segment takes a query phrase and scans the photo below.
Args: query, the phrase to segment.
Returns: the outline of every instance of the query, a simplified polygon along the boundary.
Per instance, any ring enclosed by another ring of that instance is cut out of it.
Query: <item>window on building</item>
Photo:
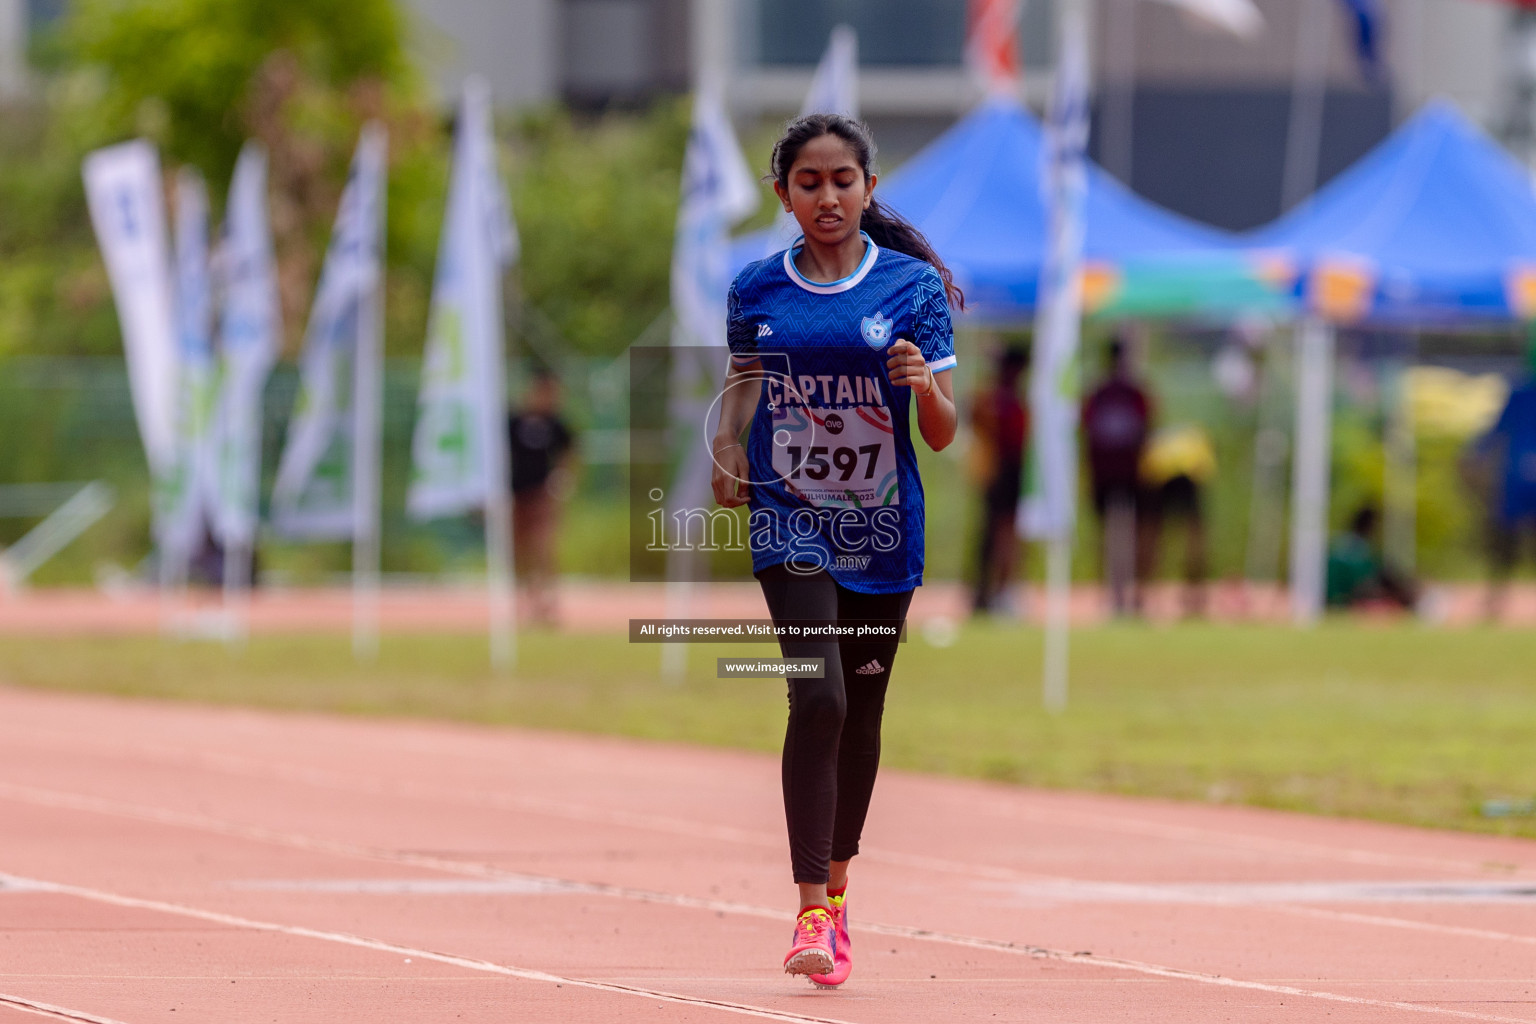
[[[66,0],[26,0],[27,19],[29,30],[34,31],[49,27],[62,18],[66,11],[67,5]]]
[[[758,62],[770,65],[813,65],[819,60],[831,29],[839,24],[850,24],[858,33],[861,65],[935,66],[958,65],[963,58],[967,0],[755,0],[755,22]]]
[[[568,91],[578,96],[633,97],[646,91],[651,80],[652,8],[648,0],[568,0],[564,5],[565,84]]]
[[[813,65],[819,60],[829,32],[836,24],[850,24],[858,32],[861,64],[876,66],[951,66],[963,63],[967,9],[967,0],[754,0],[753,29],[758,63],[769,65]],[[1054,55],[1054,0],[1022,0],[1019,27],[1020,56],[1026,68],[1049,67]]]

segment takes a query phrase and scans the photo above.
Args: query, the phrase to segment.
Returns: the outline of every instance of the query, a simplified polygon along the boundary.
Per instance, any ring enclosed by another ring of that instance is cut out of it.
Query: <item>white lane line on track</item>
[[[513,872],[493,864],[440,857],[403,851],[362,846],[232,822],[201,815],[1,782],[0,796],[36,805],[89,812],[190,829],[325,854],[402,865],[538,889],[551,893],[579,893],[784,921],[786,915],[775,909],[739,903]],[[1255,909],[1348,922],[1536,946],[1536,937],[1522,934],[1288,904],[1253,904]],[[927,866],[930,858],[913,858],[914,864]],[[987,875],[1007,874],[1007,869],[997,869]],[[1065,878],[1055,880],[1070,884],[1084,884]]]
[[[1471,927],[1421,921],[1412,919],[1287,904],[1276,904],[1269,908],[1278,912],[1345,922],[1476,938],[1536,945],[1536,936],[1524,935]]]
[[[185,905],[116,894],[94,889],[0,874],[0,879],[19,882],[40,890],[124,907],[163,912],[236,927],[314,939],[434,961],[458,967],[523,979],[642,997],[798,1024],[850,1024],[843,1020],[790,1013],[757,1006],[684,995],[630,985],[569,977],[457,955],[426,950],[351,934],[262,921]],[[1530,1024],[1529,1020],[1452,1009],[1428,1004],[1376,999],[1208,974],[1132,960],[1079,954],[902,926],[864,923],[862,930],[889,936],[937,942],[1000,953],[1061,961],[1182,981],[1380,1009],[1398,1010],[1504,1024]],[[783,915],[771,910],[771,915],[780,919]]]
[[[287,782],[354,793],[538,813],[566,820],[623,827],[753,846],[782,846],[782,834],[713,824],[651,813],[589,806],[530,795],[433,786],[407,781],[381,782],[374,777],[272,763],[254,758],[206,751],[168,757],[164,748],[133,742],[120,744],[117,748],[157,764],[210,768],[243,778]],[[1084,827],[1106,828],[1210,847],[1214,846],[1268,853],[1285,852],[1358,864],[1391,867],[1413,866],[1460,873],[1488,874],[1488,864],[1439,858],[1385,854],[1261,836],[1239,836],[1203,829],[1135,819],[1118,819],[1079,812],[1058,812],[1055,817],[1070,816]],[[860,854],[868,861],[1005,881],[1071,882],[1072,878],[864,846]],[[1021,817],[1053,825],[1052,815],[1001,802],[987,810],[1001,817]],[[63,741],[68,736],[48,730]]]
[[[866,921],[860,928],[873,933],[1013,955],[1044,958],[1185,981],[1385,1009],[1397,1009],[1508,1024],[1531,1024],[1530,1020],[1493,1016],[1435,1006],[1376,999],[1226,977],[1127,959],[1078,954],[993,939]],[[111,802],[60,794],[71,799],[70,807],[163,823],[206,829],[228,835],[290,845],[289,838],[305,849],[400,863],[411,863],[447,872],[481,877],[526,879],[532,877],[501,871],[494,866],[371,849],[225,823],[192,815],[148,809],[154,816],[146,818],[127,809],[111,810]],[[788,915],[774,908],[611,885],[548,879],[553,891],[598,895],[633,901],[712,911],[784,922]],[[0,886],[43,885],[54,891],[76,891],[71,887],[0,874]],[[0,795],[9,796],[20,787],[0,782]],[[137,902],[123,905],[148,905],[156,902],[129,897],[112,897]],[[211,911],[195,911],[205,916],[230,917]],[[194,826],[188,822],[200,819],[207,824]],[[81,889],[76,894],[95,891]]]
[[[61,1007],[0,992],[0,1006],[57,1020],[69,1021],[75,1024],[123,1024],[123,1022],[85,1012]]]
[[[1427,867],[1451,871],[1488,870],[1488,864],[1437,857],[1388,853],[1348,847],[1339,847],[1263,835],[1244,835],[1196,826],[1176,824],[1131,816],[1119,817],[1082,811],[1054,810],[1048,811],[999,802],[991,811],[1001,817],[1023,819],[1046,825],[1069,824],[1118,834],[1160,839],[1194,845],[1275,854],[1281,853],[1336,860],[1346,863],[1384,867]]]
[[[133,741],[113,743],[116,748],[146,760],[173,765],[196,764],[251,778],[277,779],[335,789],[533,811],[571,820],[617,825],[743,844],[782,843],[782,835],[619,809],[597,808],[529,796],[427,786],[406,782],[381,784],[371,777],[350,775],[318,769],[297,769],[252,758],[209,751],[168,756],[164,747]],[[1245,835],[1121,814],[1113,816],[1084,811],[1024,807],[1013,801],[981,800],[977,808],[999,817],[1022,819],[1049,826],[1062,824],[1206,847],[1272,855],[1283,854],[1369,866],[1430,868],[1443,871],[1488,873],[1488,862],[1373,851],[1260,835]],[[898,865],[995,877],[1053,880],[1050,876],[866,848],[860,856]],[[65,731],[45,728],[28,731],[14,737],[15,741],[79,752],[79,736]],[[462,759],[506,761],[500,753],[445,746],[418,735],[405,744],[426,753],[449,754]],[[36,742],[44,734],[60,741],[56,745]]]
[[[543,799],[407,784],[383,785],[371,779],[312,769],[296,769],[232,755],[209,755],[174,759],[178,764],[194,763],[250,778],[293,782],[372,795],[456,803],[549,814],[564,819],[637,828],[752,845],[779,842],[779,836],[634,812],[613,812]],[[388,850],[370,849],[156,808],[146,808],[90,797],[0,782],[0,794],[53,806],[65,806],[281,844],[314,851],[400,863],[462,875],[565,886],[561,891],[608,892],[604,887],[576,891],[569,886],[585,885],[509,872],[494,866]],[[1041,883],[1072,888],[1112,887],[1135,899],[1166,899],[1161,886],[1129,883],[1104,883],[868,848],[860,856],[888,864],[1004,882]],[[1256,909],[1353,923],[1536,946],[1536,936],[1372,914],[1363,914],[1267,901]],[[720,909],[713,904],[703,904],[705,909]]]
[[[805,1015],[729,1001],[690,996],[642,987],[570,977],[531,969],[515,967],[475,958],[427,950],[352,934],[263,921],[177,903],[133,897],[68,884],[0,875],[1,880],[29,885],[33,891],[44,891],[121,907],[166,913],[233,927],[312,939],[442,963],[447,965],[520,979],[631,996],[796,1024],[851,1024],[840,1019]],[[103,1024],[123,1024],[103,1018],[80,1015],[63,1019]]]

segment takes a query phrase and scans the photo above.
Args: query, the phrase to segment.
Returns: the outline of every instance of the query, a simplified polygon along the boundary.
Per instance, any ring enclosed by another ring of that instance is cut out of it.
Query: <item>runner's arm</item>
[[[721,398],[719,426],[711,442],[713,461],[711,481],[715,499],[722,507],[731,508],[746,504],[750,498],[748,462],[741,437],[752,420],[761,397],[762,381],[760,360],[745,361],[733,356],[729,361]]]
[[[948,369],[935,373],[930,370],[922,353],[911,341],[900,339],[893,344],[887,365],[893,386],[910,386],[917,401],[919,431],[926,442],[933,451],[944,450],[954,439],[957,428],[957,413],[953,398],[952,372]]]

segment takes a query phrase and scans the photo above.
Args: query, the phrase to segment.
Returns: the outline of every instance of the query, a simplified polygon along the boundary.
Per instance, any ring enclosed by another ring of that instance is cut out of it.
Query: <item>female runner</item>
[[[841,985],[852,971],[846,907],[847,870],[858,844],[877,771],[885,692],[913,589],[922,582],[925,507],[908,422],[914,395],[920,434],[934,451],[948,446],[957,431],[950,371],[955,364],[949,306],[964,303],[947,270],[918,230],[875,201],[874,143],[866,126],[841,115],[813,114],[792,122],[772,153],[773,188],[804,234],[790,249],[744,268],[730,289],[728,331],[731,352],[714,449],[713,491],[722,507],[749,505],[754,566],[786,658],[822,658],[823,676],[789,678],[789,718],[781,767],[792,864],[800,908],[784,970],[825,986]]]

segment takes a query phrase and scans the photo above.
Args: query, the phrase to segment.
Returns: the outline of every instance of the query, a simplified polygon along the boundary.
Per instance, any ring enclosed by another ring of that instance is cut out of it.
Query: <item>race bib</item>
[[[835,409],[818,409],[796,404],[775,410],[771,441],[774,474],[792,492],[813,506],[868,508],[898,504],[900,500],[892,418],[887,408],[882,404]]]

